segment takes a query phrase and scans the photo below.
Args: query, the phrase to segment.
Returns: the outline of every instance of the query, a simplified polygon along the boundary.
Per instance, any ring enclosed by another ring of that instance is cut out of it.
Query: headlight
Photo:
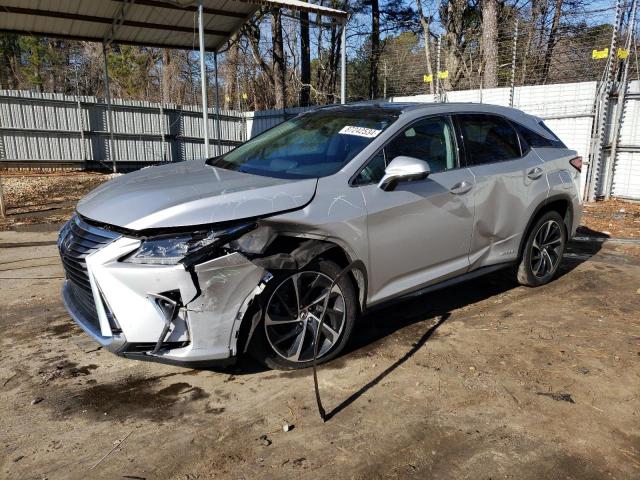
[[[174,265],[181,263],[187,267],[204,260],[218,247],[256,228],[256,223],[248,223],[222,229],[215,229],[187,234],[179,234],[150,237],[143,240],[139,248],[121,261],[128,263]]]

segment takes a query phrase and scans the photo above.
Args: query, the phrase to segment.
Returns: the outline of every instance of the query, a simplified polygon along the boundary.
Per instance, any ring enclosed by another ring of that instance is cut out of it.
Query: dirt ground
[[[627,479],[640,478],[640,246],[637,242],[613,240],[573,243],[565,257],[560,277],[545,287],[530,289],[518,286],[501,272],[371,313],[360,321],[348,353],[319,369],[320,394],[331,419],[323,425],[316,410],[311,371],[285,373],[264,370],[247,360],[225,371],[199,371],[122,359],[100,349],[69,320],[58,295],[64,277],[56,252],[54,227],[41,226],[37,232],[0,232],[0,477],[10,479],[153,479],[318,478]],[[283,422],[295,427],[284,433]]]
[[[72,213],[78,200],[92,189],[110,179],[112,175],[99,173],[76,171],[43,173],[43,172],[24,173],[17,171],[12,173],[4,172],[0,173],[7,211],[7,219],[0,219],[0,231],[24,227],[26,225],[60,222],[66,221]]]
[[[58,297],[63,277],[55,246],[56,229],[71,213],[78,198],[110,177],[97,173],[2,174],[9,216],[0,231],[0,478],[127,478],[131,479],[294,478],[640,478],[640,242],[640,204],[615,200],[585,205],[582,234],[618,238],[572,242],[558,280],[537,290],[518,287],[505,271],[368,314],[360,322],[349,352],[319,370],[321,396],[331,419],[324,425],[317,414],[311,371],[289,373],[266,371],[248,360],[222,371],[198,371],[121,359],[99,348],[71,322]],[[281,429],[285,421],[294,427],[286,433]]]

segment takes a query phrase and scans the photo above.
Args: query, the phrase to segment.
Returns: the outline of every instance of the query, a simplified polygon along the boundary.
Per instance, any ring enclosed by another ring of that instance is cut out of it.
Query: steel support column
[[[214,61],[215,95],[215,118],[217,143],[216,154],[218,156],[222,155],[221,138],[220,113],[219,94],[218,67],[217,54],[217,50],[214,54]]]
[[[200,63],[201,87],[202,106],[203,118],[203,126],[204,148],[203,147],[204,158],[209,158],[209,141],[208,118],[207,78],[206,73],[205,56],[204,33],[203,2],[204,1],[200,0],[198,6],[198,27],[199,41]]]
[[[110,89],[108,67],[108,62],[106,50],[106,45],[103,41],[102,47],[102,51],[104,63],[104,80],[105,96],[107,104],[107,125],[110,141],[109,139],[110,145],[109,149],[112,162],[112,169],[115,174],[117,171],[117,157],[115,148],[114,133],[114,127],[113,114],[110,93]]]
[[[346,104],[346,36],[347,24],[348,18],[343,21],[341,36],[341,67],[340,90],[341,104]]]
[[[619,150],[620,130],[622,125],[626,103],[626,96],[629,84],[628,79],[629,62],[630,58],[628,56],[622,60],[622,73],[618,87],[618,96],[616,108],[613,121],[613,132],[611,138],[611,148],[606,168],[604,194],[605,199],[610,199],[613,188],[613,178],[615,171],[615,165],[617,154]],[[624,47],[627,52],[631,52],[635,28],[635,20],[637,8],[637,0],[633,0],[630,13],[627,37]]]

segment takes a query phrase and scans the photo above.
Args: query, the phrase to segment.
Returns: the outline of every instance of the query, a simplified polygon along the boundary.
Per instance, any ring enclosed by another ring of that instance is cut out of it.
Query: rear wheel
[[[297,272],[291,272],[276,276],[269,282],[269,286],[261,295],[261,303],[263,307],[263,319],[261,324],[256,330],[251,350],[253,356],[271,369],[295,369],[304,368],[312,364],[315,337],[318,330],[323,305],[328,295],[328,302],[322,328],[318,337],[318,363],[324,362],[336,357],[345,346],[352,330],[356,315],[355,291],[348,276],[342,277],[329,291],[329,288],[342,269],[332,261],[320,261]]]
[[[563,220],[559,213],[552,211],[544,214],[539,218],[531,230],[527,239],[517,273],[517,280],[523,285],[534,287],[543,285],[551,281],[556,273],[560,263],[566,246],[567,236]]]

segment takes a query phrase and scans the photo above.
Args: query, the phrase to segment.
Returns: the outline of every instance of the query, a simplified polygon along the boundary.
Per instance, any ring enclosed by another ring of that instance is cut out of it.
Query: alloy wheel
[[[337,284],[328,292],[333,280],[322,272],[306,271],[291,275],[279,284],[273,292],[266,307],[264,324],[267,339],[274,352],[286,360],[293,362],[307,362],[313,359],[314,340],[317,333],[323,305],[328,294],[329,298],[321,332],[318,337],[319,344],[317,359],[326,355],[338,341],[345,324],[346,316],[344,295]]]
[[[530,260],[532,273],[538,278],[543,278],[555,271],[560,262],[563,250],[564,244],[562,233],[562,227],[554,220],[549,220],[541,225],[535,235],[531,248]]]

